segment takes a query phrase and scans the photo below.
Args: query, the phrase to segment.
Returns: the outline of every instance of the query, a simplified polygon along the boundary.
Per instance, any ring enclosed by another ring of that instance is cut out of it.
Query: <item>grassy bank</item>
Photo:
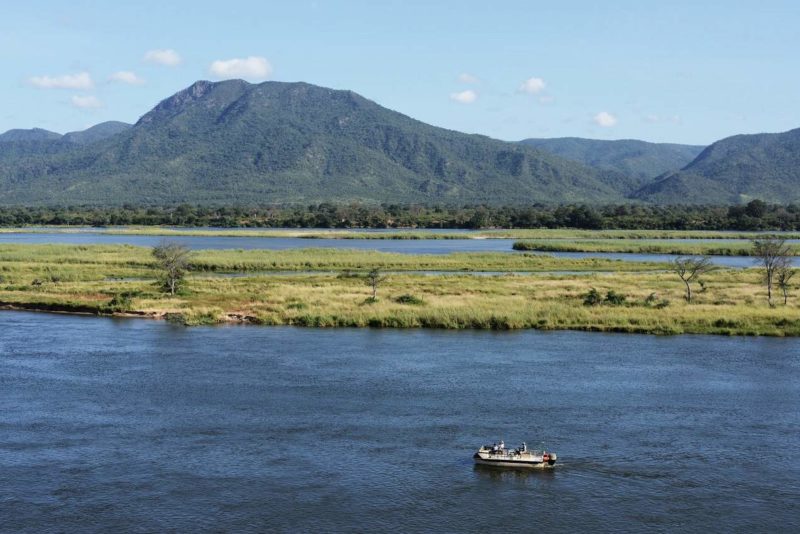
[[[395,271],[427,270],[436,271],[517,271],[538,272],[561,271],[600,271],[609,272],[658,270],[666,268],[664,264],[632,262],[596,258],[578,259],[561,259],[546,255],[526,253],[519,254],[501,253],[456,253],[440,255],[422,254],[418,255],[332,248],[317,249],[259,250],[244,250],[228,249],[195,251],[191,257],[191,270],[218,272],[285,271],[336,271],[381,269]],[[101,272],[108,277],[119,275],[123,277],[136,276],[153,266],[149,248],[126,245],[73,245],[59,244],[37,245],[0,245],[0,272],[12,273],[20,269],[30,269],[43,274],[56,274],[65,279],[92,277]]]
[[[527,240],[514,242],[513,249],[521,251],[558,252],[597,252],[653,254],[743,256],[751,256],[753,252],[752,242],[744,240],[734,241],[729,240],[710,242],[680,242],[665,240],[606,239],[604,240]],[[800,255],[800,245],[789,245],[795,255]]]
[[[553,274],[478,277],[462,274],[435,276],[392,274],[379,286],[377,302],[370,301],[370,290],[363,278],[353,275],[307,273],[291,276],[276,275],[223,278],[200,271],[193,272],[182,292],[173,297],[160,293],[156,281],[158,271],[150,264],[149,249],[123,246],[12,245],[0,247],[0,306],[104,314],[128,314],[165,318],[188,324],[211,324],[234,321],[271,325],[279,324],[328,327],[348,326],[510,329],[521,328],[586,330],[666,334],[703,333],[734,335],[800,335],[800,305],[792,298],[787,306],[769,307],[756,270],[718,271],[704,278],[704,290],[697,286],[696,301],[688,305],[682,298],[682,283],[673,275],[655,270],[636,272],[614,271],[610,274],[559,275]],[[333,271],[332,265],[349,265],[353,268],[389,264],[393,256],[403,256],[405,267],[430,268],[438,263],[462,269],[495,263],[491,270],[518,270],[516,261],[539,260],[518,255],[475,254],[436,256],[415,256],[327,250],[295,251],[204,251],[194,254],[193,263],[218,270],[277,264],[275,269],[287,270],[287,265],[309,264]],[[602,296],[611,291],[626,298],[622,303],[584,306],[584,295],[594,287]],[[547,258],[549,270],[575,270],[573,261]],[[506,268],[500,268],[498,255],[506,259]],[[413,261],[429,263],[413,266]]]

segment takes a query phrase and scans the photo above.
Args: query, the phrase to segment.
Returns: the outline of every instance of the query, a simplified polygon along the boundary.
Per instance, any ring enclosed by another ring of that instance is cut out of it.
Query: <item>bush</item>
[[[662,299],[656,306],[655,305],[656,309],[662,309],[667,307],[670,303],[670,301],[666,299]]]
[[[603,299],[598,291],[593,287],[588,293],[584,295],[583,301],[584,305],[591,306],[597,305],[601,304]]]
[[[621,305],[625,303],[626,299],[624,295],[619,294],[612,290],[608,290],[604,301],[612,305]]]
[[[133,297],[138,296],[140,292],[124,292],[115,294],[106,306],[108,311],[113,312],[129,311],[132,307],[132,301]]]
[[[646,297],[644,301],[645,305],[650,306],[651,306],[657,303],[658,297],[656,293],[652,292]]]
[[[413,295],[408,294],[404,294],[397,297],[395,299],[396,302],[402,304],[416,305],[420,305],[424,304],[424,300],[420,298]]]

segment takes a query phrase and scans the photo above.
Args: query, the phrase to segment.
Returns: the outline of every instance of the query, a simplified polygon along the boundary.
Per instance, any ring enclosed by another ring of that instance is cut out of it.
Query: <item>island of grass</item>
[[[795,299],[769,307],[758,270],[718,270],[705,276],[697,287],[691,305],[683,299],[683,283],[661,263],[631,263],[601,259],[563,259],[531,254],[476,253],[437,255],[413,255],[331,249],[278,251],[254,250],[197,251],[192,253],[189,273],[178,295],[165,294],[158,280],[160,273],[148,248],[119,245],[0,245],[0,305],[8,308],[163,318],[191,325],[238,322],[271,325],[425,328],[538,329],[564,329],[662,334],[696,333],[785,336],[800,336],[800,307]],[[383,274],[374,300],[365,273],[379,269]],[[418,271],[436,271],[433,275]]]
[[[672,239],[566,239],[540,239],[517,241],[513,243],[513,249],[519,251],[556,252],[626,253],[647,254],[698,255],[741,256],[752,256],[754,252],[753,242],[743,239],[735,240],[683,241],[676,241]],[[793,255],[800,255],[800,245],[793,244],[789,246]]]

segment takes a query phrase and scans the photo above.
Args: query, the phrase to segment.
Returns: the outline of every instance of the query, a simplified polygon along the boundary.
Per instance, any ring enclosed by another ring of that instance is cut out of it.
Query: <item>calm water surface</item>
[[[432,239],[407,240],[355,239],[317,239],[295,238],[183,236],[175,236],[168,239],[182,243],[193,249],[265,249],[278,250],[308,248],[334,248],[368,250],[414,254],[446,254],[456,252],[502,252],[515,253],[512,249],[514,239],[454,239],[450,240]],[[0,243],[42,244],[47,243],[90,244],[127,244],[139,246],[154,246],[163,240],[164,236],[112,235],[77,231],[73,233],[0,233]],[[549,252],[544,254],[567,258],[600,258],[644,262],[669,262],[676,256],[664,254],[647,254],[588,252]],[[754,259],[750,257],[724,256],[713,256],[712,261],[720,266],[738,268],[753,267]],[[795,264],[800,266],[800,258],[794,258]]]
[[[592,531],[596,530],[797,531],[800,525],[800,340],[690,336],[664,337],[556,332],[464,332],[234,327],[184,329],[159,322],[0,312],[0,530],[8,532],[77,531],[424,531]],[[476,446],[501,438],[508,443],[543,441],[558,452],[563,465],[549,474],[475,469],[470,457]]]

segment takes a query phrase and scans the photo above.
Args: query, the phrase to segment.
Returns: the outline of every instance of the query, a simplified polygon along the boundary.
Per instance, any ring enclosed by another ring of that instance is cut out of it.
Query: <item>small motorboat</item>
[[[503,440],[499,444],[487,445],[482,446],[473,456],[476,464],[504,467],[549,469],[554,467],[558,456],[553,452],[549,452],[545,450],[534,450],[528,449],[526,443],[523,442],[521,446],[515,449],[510,449],[506,448]]]

